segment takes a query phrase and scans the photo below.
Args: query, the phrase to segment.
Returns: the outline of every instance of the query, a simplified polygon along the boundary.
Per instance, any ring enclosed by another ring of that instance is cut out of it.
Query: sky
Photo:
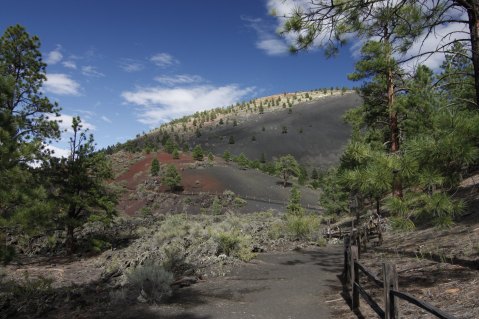
[[[347,80],[347,74],[352,72],[357,54],[357,45],[346,46],[336,58],[327,59],[320,50],[312,50],[294,55],[288,54],[288,39],[279,37],[276,32],[282,19],[269,15],[273,9],[280,14],[292,8],[291,4],[278,0],[185,0],[181,1],[127,0],[118,1],[108,0],[45,0],[3,0],[0,15],[0,30],[2,34],[9,25],[20,24],[27,28],[27,32],[40,38],[43,58],[47,65],[47,80],[43,85],[44,94],[62,107],[62,129],[68,129],[72,117],[79,115],[85,127],[93,133],[99,148],[125,141],[173,119],[202,110],[229,105],[261,96],[335,86],[353,86],[357,84]],[[58,154],[64,154],[68,148],[68,131],[62,140],[54,144]]]

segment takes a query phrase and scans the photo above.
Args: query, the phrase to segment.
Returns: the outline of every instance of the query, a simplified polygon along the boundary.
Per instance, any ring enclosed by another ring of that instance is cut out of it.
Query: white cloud
[[[468,25],[461,23],[450,23],[437,26],[430,34],[425,33],[415,42],[406,55],[402,56],[396,55],[397,60],[403,60],[418,54],[436,50],[446,43],[459,39],[469,38],[469,34]],[[272,32],[262,23],[261,19],[243,19],[249,22],[249,26],[253,28],[257,31],[259,39],[256,46],[271,55],[281,54],[282,50],[281,42],[285,45],[290,45],[295,43],[297,36],[294,32],[285,34],[283,39],[280,40],[273,38]],[[267,8],[269,12],[274,12],[276,21],[276,29],[280,30],[289,16],[297,9],[306,11],[316,6],[314,1],[306,0],[294,0],[290,1],[278,0],[267,0]],[[430,55],[424,55],[418,58],[412,59],[403,65],[407,70],[411,70],[421,64],[425,65],[434,70],[438,69],[444,59],[444,52],[440,52]],[[354,58],[359,58],[361,48],[366,40],[359,38],[354,34],[348,34],[344,36],[352,45],[350,50],[351,54]],[[467,13],[463,10],[457,8],[450,11],[451,18],[459,20],[467,20]],[[319,46],[327,41],[330,34],[329,29],[325,29],[314,41],[314,46]],[[269,39],[274,39],[277,41],[269,41]],[[378,2],[378,6],[383,5]],[[428,35],[427,39],[424,38]]]
[[[75,62],[70,60],[66,61],[63,61],[62,64],[64,67],[71,69],[77,69],[77,66]]]
[[[109,118],[105,116],[101,116],[101,119],[106,122],[108,123],[112,123],[112,122]]]
[[[58,117],[53,117],[52,115],[52,119],[56,120],[61,130],[71,134],[73,131],[72,126],[71,128],[73,117],[75,116],[64,114],[62,114]],[[88,122],[83,118],[81,118],[81,124],[83,129],[88,129],[92,131],[93,131],[97,128],[94,125]]]
[[[260,49],[264,51],[269,55],[283,55],[289,52],[289,48],[282,40],[274,38],[265,38],[257,41],[256,46]]]
[[[56,94],[61,95],[80,95],[80,84],[65,74],[54,73],[47,75],[47,79],[43,85],[45,91]]]
[[[70,150],[68,149],[62,148],[52,145],[46,145],[46,148],[52,151],[53,151],[53,155],[54,157],[63,158],[61,157],[66,158],[70,156]]]
[[[443,46],[455,40],[467,38],[469,37],[469,31],[467,25],[459,23],[452,23],[445,25],[441,25],[435,28],[434,32],[431,33],[427,39],[425,39],[426,33],[423,34],[413,45],[406,55],[401,59],[414,56],[421,53],[425,53],[435,51],[444,51],[444,48],[440,49]],[[427,54],[409,61],[404,65],[408,69],[412,69],[421,64],[425,65],[434,70],[438,70],[444,59],[444,52],[437,52],[433,54]],[[463,17],[459,17],[459,19],[468,19],[464,15]],[[463,44],[469,44],[469,42],[463,42]]]
[[[164,68],[175,64],[179,64],[179,61],[176,59],[171,55],[167,53],[158,53],[156,54],[150,58],[151,63],[152,62],[159,67],[160,67]]]
[[[63,56],[60,50],[61,50],[61,46],[59,44],[56,49],[48,53],[45,62],[49,65],[53,65],[58,63],[62,60]]]
[[[258,18],[254,18],[242,17],[242,20],[246,22],[249,27],[255,30],[259,40],[256,41],[256,47],[262,50],[267,54],[273,56],[284,55],[288,53],[289,48],[286,42],[273,32],[273,29],[265,23],[262,19]]]
[[[170,86],[174,85],[183,84],[187,84],[203,82],[203,78],[201,76],[195,75],[184,74],[180,74],[178,75],[174,75],[170,76],[166,75],[155,77],[154,80],[162,84]]]
[[[125,58],[125,59],[120,60],[119,64],[121,69],[125,71],[130,73],[132,72],[136,72],[140,71],[144,69],[144,65],[139,61],[138,60],[130,59]]]
[[[218,87],[206,85],[184,88],[179,87],[175,88],[151,87],[143,88],[139,88],[135,91],[125,91],[121,95],[126,102],[140,106],[138,117],[140,122],[152,126],[156,126],[164,122],[200,111],[217,107],[231,105],[243,99],[254,92],[254,88],[241,88],[236,85],[232,84]]]
[[[97,70],[96,67],[89,65],[85,66],[83,66],[81,70],[83,75],[91,77],[104,77],[105,75]]]

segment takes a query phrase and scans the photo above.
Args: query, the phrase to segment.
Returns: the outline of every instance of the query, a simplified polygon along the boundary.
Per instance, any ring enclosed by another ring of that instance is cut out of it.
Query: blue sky
[[[125,141],[170,119],[204,109],[230,105],[235,102],[278,93],[334,86],[352,86],[345,76],[353,70],[354,64],[350,48],[345,48],[337,58],[327,59],[317,50],[294,55],[287,54],[287,40],[276,37],[275,30],[281,22],[268,14],[272,8],[286,9],[280,0],[228,1],[214,0],[154,1],[139,0],[133,1],[7,0],[2,2],[0,14],[0,28],[2,32],[10,25],[20,24],[26,27],[29,33],[40,37],[44,59],[48,64],[47,71],[48,80],[44,86],[45,94],[63,107],[64,127],[70,126],[71,116],[80,115],[95,137],[99,147]],[[66,138],[56,146],[67,148]]]

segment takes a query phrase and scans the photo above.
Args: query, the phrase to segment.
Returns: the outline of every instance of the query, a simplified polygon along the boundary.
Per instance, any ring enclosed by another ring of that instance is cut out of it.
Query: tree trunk
[[[380,197],[376,197],[375,199],[376,203],[376,211],[378,216],[380,216]]]
[[[469,2],[469,6],[467,9],[469,24],[470,35],[471,39],[472,57],[472,61],[474,69],[475,88],[476,106],[479,107],[479,1],[475,0]]]
[[[74,227],[71,225],[67,225],[66,244],[66,251],[68,255],[72,255],[75,249],[74,236]]]
[[[394,90],[393,77],[393,73],[391,69],[388,70],[387,85],[388,106],[389,112],[389,125],[391,137],[391,145],[390,149],[391,153],[396,153],[399,149],[399,136],[398,119],[398,115],[396,110],[394,110]]]
[[[394,88],[392,82],[392,73],[393,72],[389,71],[388,80],[388,106],[390,114],[391,145],[390,151],[393,155],[399,151],[399,137],[398,116],[397,111],[393,110],[394,96]],[[392,195],[396,197],[402,198],[403,194],[402,189],[402,183],[399,171],[395,171],[393,176]]]

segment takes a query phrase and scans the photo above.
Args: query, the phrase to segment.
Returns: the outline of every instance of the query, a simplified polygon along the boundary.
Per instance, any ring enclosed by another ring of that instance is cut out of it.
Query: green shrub
[[[194,159],[198,161],[202,161],[204,157],[204,154],[202,149],[200,145],[196,145],[193,150],[192,153],[193,160]]]
[[[319,230],[319,226],[320,222],[318,217],[313,215],[288,215],[286,218],[286,227],[289,234],[293,239],[310,239],[313,233]]]
[[[216,240],[218,244],[218,249],[217,254],[224,254],[228,256],[232,256],[235,251],[239,250],[241,241],[240,237],[238,232],[232,231],[234,232],[218,232],[215,237]]]
[[[11,291],[14,295],[19,296],[26,299],[38,297],[40,295],[52,292],[52,287],[53,279],[41,276],[37,278],[30,278],[29,274],[26,270],[23,274],[23,279],[21,280],[4,282],[2,285],[6,291]]]
[[[161,266],[157,265],[152,262],[149,262],[141,266],[137,267],[127,274],[128,283],[134,292],[145,299],[150,302],[160,302],[165,297],[170,296],[172,292],[171,285],[173,282],[173,274],[165,269]]]
[[[96,253],[99,253],[103,251],[112,247],[110,243],[104,240],[94,238],[90,240],[90,245],[89,250]]]
[[[234,207],[238,208],[242,207],[247,204],[246,200],[243,199],[239,197],[235,197],[233,203]]]
[[[218,249],[217,254],[224,254],[228,256],[233,256],[238,258],[241,260],[246,262],[254,258],[257,255],[251,251],[251,238],[241,233],[237,230],[230,231],[220,231],[213,237],[218,244]]]
[[[145,206],[140,209],[140,212],[143,217],[151,216],[152,215],[152,211],[151,207],[149,207]]]
[[[249,245],[242,245],[236,255],[237,258],[245,262],[247,262],[255,258],[257,254],[253,252],[252,251]]]
[[[327,239],[323,237],[319,237],[316,241],[316,244],[321,247],[323,247],[327,245]]]
[[[185,236],[189,233],[190,225],[187,220],[183,215],[169,215],[161,225],[159,231],[155,234],[155,238],[159,246],[165,241],[176,237],[181,238]]]
[[[270,225],[268,232],[268,237],[271,239],[275,240],[280,238],[284,238],[286,231],[286,227],[284,222],[280,220],[277,220]]]
[[[223,208],[220,200],[216,195],[215,197],[210,208],[210,213],[213,215],[221,215],[223,212],[222,208]]]
[[[163,251],[165,257],[163,261],[162,260],[162,265],[165,270],[170,272],[176,275],[182,275],[185,268],[186,263],[185,259],[186,257],[186,253],[185,249],[182,244],[178,241],[174,241],[169,244],[164,246]]]

